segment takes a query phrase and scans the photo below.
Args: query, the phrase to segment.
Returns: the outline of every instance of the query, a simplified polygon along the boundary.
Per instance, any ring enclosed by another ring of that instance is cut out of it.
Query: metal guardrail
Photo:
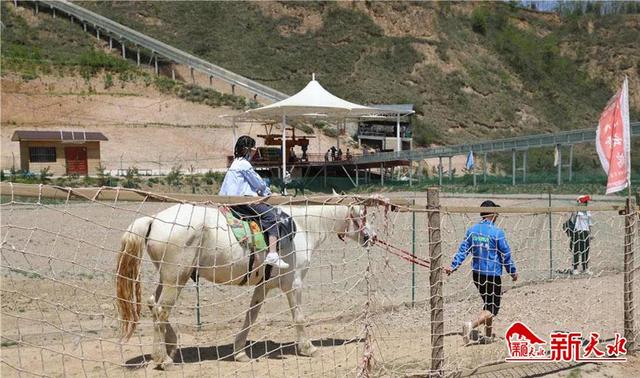
[[[177,63],[185,65],[233,85],[244,88],[253,93],[273,101],[279,101],[289,97],[285,94],[267,86],[237,74],[199,58],[125,26],[70,2],[62,0],[58,1],[48,1],[40,0],[39,2],[76,18],[82,22],[89,24],[98,29],[119,40],[127,41],[136,46],[150,50],[155,54],[164,57]]]
[[[524,150],[529,148],[548,147],[552,147],[556,145],[567,145],[594,142],[596,138],[596,128],[582,129],[549,134],[542,134],[508,138],[484,142],[432,148],[422,148],[397,152],[380,153],[372,155],[367,155],[356,159],[356,163],[373,163],[390,161],[395,160],[421,160],[421,159],[464,155],[471,151],[475,153],[495,152],[517,150]],[[631,122],[631,137],[640,137],[640,122]]]

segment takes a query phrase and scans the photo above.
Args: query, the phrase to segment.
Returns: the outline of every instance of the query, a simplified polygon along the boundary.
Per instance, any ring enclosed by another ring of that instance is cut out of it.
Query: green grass
[[[419,61],[419,56],[411,46],[415,39],[402,37],[389,37],[367,16],[358,11],[341,7],[331,3],[309,4],[292,2],[287,5],[291,7],[316,8],[323,12],[323,25],[319,30],[305,34],[293,33],[283,36],[279,31],[281,27],[294,27],[300,24],[300,19],[289,17],[276,19],[266,16],[255,4],[244,2],[235,3],[207,2],[188,3],[178,2],[153,3],[149,2],[131,3],[124,7],[109,3],[96,3],[82,2],[82,5],[116,20],[211,61],[219,65],[288,93],[294,93],[307,83],[314,71],[319,79],[333,91],[355,101],[386,100],[390,90],[399,102],[403,94],[402,86],[398,83],[390,87],[379,78],[409,73],[413,65]],[[146,25],[137,14],[162,20],[162,25]],[[366,57],[356,65],[361,56]],[[348,73],[356,73],[352,78]]]
[[[5,25],[2,35],[2,43],[1,52],[3,72],[19,72],[24,82],[35,79],[42,75],[56,73],[60,76],[80,74],[87,80],[105,71],[103,87],[106,91],[115,85],[133,81],[140,81],[148,85],[152,84],[163,93],[171,93],[188,101],[205,104],[213,107],[230,106],[236,109],[247,109],[251,104],[243,97],[221,93],[212,89],[174,81],[165,77],[152,75],[137,68],[129,61],[96,48],[97,40],[88,34],[81,31],[80,26],[62,18],[53,18],[44,14],[38,18],[38,27],[31,26],[4,1],[0,4]],[[98,94],[94,88],[90,88],[90,94]]]
[[[107,54],[95,48],[95,43],[91,36],[78,30],[79,26],[72,24],[66,19],[44,16],[39,18],[37,27],[31,26],[6,2],[1,2],[0,6],[4,25],[1,50],[3,70],[22,72],[25,80],[36,78],[40,73],[48,74],[54,72],[64,75],[66,71],[73,71],[79,67],[83,75],[93,75],[98,71],[104,69],[116,72],[121,72],[131,69],[131,65],[126,61]]]
[[[27,278],[34,279],[39,279],[43,278],[41,274],[37,272],[33,272],[15,268],[9,268],[10,272],[16,273],[21,275]]]
[[[573,171],[576,177],[604,177],[601,165],[593,144],[580,144],[574,146],[573,159]],[[542,176],[547,175],[554,177],[557,169],[554,165],[554,149],[548,148],[532,148],[528,150],[527,163],[527,171],[529,175],[534,175],[538,174]],[[512,156],[510,152],[505,152],[501,153],[494,153],[489,155],[489,160],[491,164],[495,165],[498,171],[511,172]],[[631,144],[631,158],[632,176],[640,176],[640,152],[640,138],[633,138]],[[564,164],[568,164],[569,154],[569,149],[565,146],[562,150],[562,157]],[[523,161],[522,153],[518,152],[516,162],[516,167],[521,169]],[[475,159],[480,159],[477,155]],[[564,168],[563,172],[568,172]]]
[[[563,172],[563,183],[557,186],[555,175],[528,175],[526,184],[522,184],[522,176],[517,176],[516,186],[512,185],[512,178],[508,176],[488,175],[485,183],[481,173],[476,176],[477,186],[473,186],[473,175],[457,176],[450,180],[444,174],[441,190],[447,193],[534,194],[546,193],[550,191],[554,194],[573,194],[577,193],[596,194],[604,194],[607,178],[603,175],[575,174],[572,181],[568,181],[567,172]],[[322,178],[318,178],[304,189],[310,193],[331,193],[333,189],[338,192],[367,194],[382,192],[415,191],[420,192],[439,184],[437,176],[431,176],[418,181],[414,176],[414,181],[410,187],[408,181],[402,181],[385,179],[384,185],[380,185],[380,179],[373,179],[370,184],[364,184],[361,176],[359,188],[355,188],[349,179],[344,177],[327,177],[327,186],[323,187]],[[639,187],[640,177],[632,180],[632,187]],[[622,196],[627,192],[618,193]]]

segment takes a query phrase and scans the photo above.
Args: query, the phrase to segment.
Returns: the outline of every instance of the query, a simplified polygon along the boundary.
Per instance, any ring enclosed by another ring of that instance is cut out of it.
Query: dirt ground
[[[307,317],[307,332],[320,351],[313,357],[296,356],[295,333],[284,294],[272,291],[249,335],[251,363],[234,362],[231,358],[233,337],[240,328],[253,289],[200,283],[200,328],[196,324],[196,287],[191,281],[184,289],[171,319],[180,333],[178,358],[166,373],[146,364],[152,349],[152,328],[149,311],[144,307],[139,328],[127,344],[117,340],[118,323],[114,305],[114,277],[115,259],[123,230],[135,217],[156,212],[170,205],[153,203],[79,203],[48,205],[12,204],[2,205],[2,325],[2,376],[30,375],[59,376],[241,376],[336,376],[355,375],[363,357],[366,318],[370,321],[375,362],[373,372],[375,376],[423,375],[430,368],[429,271],[416,265],[414,274],[411,265],[376,246],[368,251],[353,244],[346,245],[331,235],[321,250],[315,252],[305,284],[303,310]],[[500,338],[512,322],[523,321],[546,339],[553,330],[599,332],[605,340],[622,331],[622,217],[607,213],[596,213],[597,225],[590,260],[594,275],[568,276],[555,270],[569,267],[570,258],[560,226],[565,217],[559,215],[552,218],[553,278],[549,279],[548,223],[545,216],[511,215],[502,218],[521,277],[515,285],[505,276],[503,304],[493,327]],[[462,322],[472,319],[482,306],[471,280],[468,260],[463,268],[444,280],[445,346],[445,370],[452,373],[473,374],[478,367],[503,360],[507,349],[502,338],[489,345],[463,346],[459,333]],[[411,251],[413,223],[410,213],[392,213],[386,222],[381,211],[369,212],[380,237],[401,248]],[[466,227],[478,219],[475,215],[443,214],[442,245],[445,264],[451,259]],[[612,365],[586,365],[575,368],[583,376],[627,376],[639,366],[637,357],[627,363]],[[418,212],[415,223],[416,255],[427,258],[426,215]],[[158,280],[149,261],[143,262],[143,298],[149,297]],[[510,369],[508,363],[497,364],[504,374],[523,376],[540,372],[541,367]],[[524,199],[500,200],[500,205],[542,206],[544,201]],[[442,203],[473,205],[479,200],[472,198],[444,198]],[[364,274],[369,266],[371,275],[367,286]],[[556,375],[576,374],[564,369]],[[552,374],[553,366],[544,371]]]

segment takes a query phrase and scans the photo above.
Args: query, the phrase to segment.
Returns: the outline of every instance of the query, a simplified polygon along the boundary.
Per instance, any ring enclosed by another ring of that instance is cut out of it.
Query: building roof
[[[397,116],[400,115],[402,122],[409,122],[409,116],[415,113],[413,104],[381,104],[379,105],[369,105],[383,110],[388,113],[384,115],[378,115],[361,117],[359,121],[362,124],[366,124],[372,122],[377,122],[381,121],[390,122],[397,122]]]
[[[370,106],[375,107],[381,109],[389,111],[389,113],[399,113],[402,115],[406,115],[414,113],[414,105],[412,104],[379,104],[377,105],[367,105]]]
[[[16,130],[11,139],[13,141],[60,141],[64,142],[103,141],[108,141],[105,135],[100,132],[72,131],[43,131],[21,130]]]

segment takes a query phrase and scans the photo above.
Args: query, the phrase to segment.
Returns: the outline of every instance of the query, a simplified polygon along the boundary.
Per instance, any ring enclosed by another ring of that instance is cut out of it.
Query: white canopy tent
[[[319,118],[331,121],[336,121],[378,115],[396,115],[396,111],[374,107],[356,104],[342,99],[332,94],[322,87],[319,82],[315,80],[315,75],[312,75],[312,80],[300,91],[294,95],[278,102],[255,109],[252,109],[233,117],[234,121],[282,121],[282,179],[286,178],[286,124],[287,118],[306,118],[315,119]],[[236,138],[234,126],[234,140]],[[398,121],[401,114],[398,114]]]

